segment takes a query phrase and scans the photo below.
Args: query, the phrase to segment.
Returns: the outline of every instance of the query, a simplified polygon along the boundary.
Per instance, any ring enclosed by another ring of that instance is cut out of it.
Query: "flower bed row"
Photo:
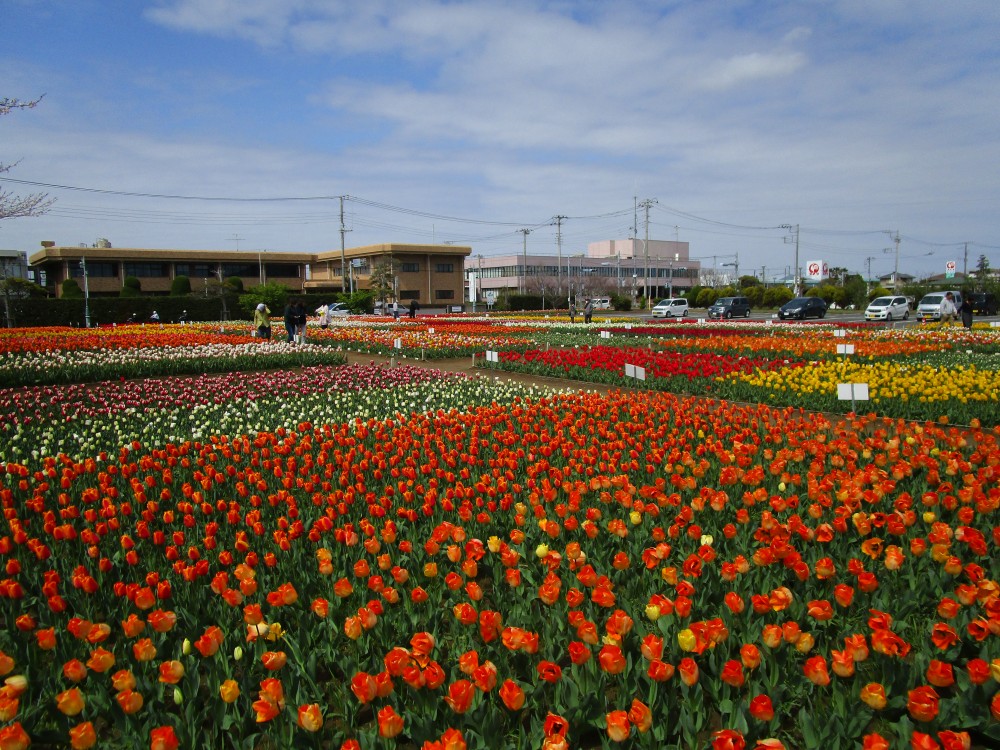
[[[117,378],[132,378],[226,372],[342,364],[347,361],[344,354],[325,346],[291,344],[283,342],[252,339],[230,339],[224,343],[218,343],[114,349],[96,349],[44,350],[0,356],[0,387],[100,381]]]
[[[0,701],[7,737],[23,732],[40,742],[109,747],[375,746],[388,739],[484,748],[593,746],[632,738],[638,746],[839,748],[900,746],[932,736],[949,748],[1000,743],[1000,592],[999,573],[1000,446],[994,433],[862,418],[840,427],[817,415],[727,404],[709,406],[663,393],[564,394],[462,411],[429,410],[320,426],[305,422],[253,436],[220,436],[142,449],[137,444],[103,459],[54,458],[30,465],[7,463],[0,476],[4,531],[0,536],[0,672],[8,677]],[[275,404],[274,421],[293,422],[294,411]]]
[[[290,422],[334,423],[424,410],[429,403],[438,408],[462,408],[486,398],[501,403],[539,395],[542,391],[519,385],[456,375],[412,366],[389,368],[368,365],[347,367],[309,367],[293,372],[234,373],[183,378],[112,381],[76,386],[52,386],[0,390],[0,462],[36,462],[41,458],[64,453],[79,457],[116,453],[120,447],[137,441],[145,445],[162,445],[219,434],[238,435],[270,431]]]

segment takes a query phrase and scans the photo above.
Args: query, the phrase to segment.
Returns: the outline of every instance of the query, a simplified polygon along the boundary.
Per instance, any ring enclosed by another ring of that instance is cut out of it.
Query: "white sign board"
[[[401,338],[396,338],[394,341],[394,348],[398,349],[402,349],[402,345]]]
[[[855,353],[855,344],[837,344],[837,353],[846,355]]]
[[[835,337],[846,337],[847,333],[846,329],[834,329],[833,333]]]
[[[810,280],[817,281],[821,281],[827,278],[829,274],[828,264],[822,260],[814,260],[812,261],[808,261],[806,265],[807,276]]]
[[[631,377],[640,380],[645,380],[645,368],[626,363],[625,368],[625,373],[626,377]]]
[[[867,383],[838,383],[837,388],[839,400],[856,400],[865,401],[869,400],[869,388]]]
[[[497,363],[499,362],[498,353],[497,351],[487,350],[486,353],[486,362],[492,362]]]
[[[612,334],[608,331],[603,330],[599,332],[602,339],[610,339]]]

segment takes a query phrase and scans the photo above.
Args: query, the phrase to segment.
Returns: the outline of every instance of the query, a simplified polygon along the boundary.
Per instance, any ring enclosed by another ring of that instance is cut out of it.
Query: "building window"
[[[222,263],[222,273],[225,278],[237,277],[258,278],[261,274],[261,269],[259,263]]]
[[[436,290],[435,295],[437,299],[446,300],[450,300],[455,298],[455,294],[454,290]]]
[[[299,271],[300,267],[296,264],[266,263],[264,265],[265,276],[269,279],[276,278],[299,278]],[[255,270],[250,276],[257,276],[257,271]]]
[[[87,277],[92,278],[113,278],[117,277],[117,264],[108,262],[86,262]],[[71,273],[74,278],[83,278],[83,273],[81,263],[71,263]]]
[[[216,268],[211,264],[207,263],[175,263],[175,276],[186,276],[190,278],[200,278],[205,279],[217,276]]]
[[[400,272],[413,273],[419,272],[419,263],[405,262],[400,264]]]
[[[124,276],[128,277],[147,278],[164,278],[169,276],[168,264],[164,263],[150,262],[123,262]]]
[[[435,267],[436,272],[443,273],[450,273],[454,272],[454,263],[438,263]]]
[[[399,299],[404,300],[419,300],[420,296],[419,290],[401,290],[399,293]]]

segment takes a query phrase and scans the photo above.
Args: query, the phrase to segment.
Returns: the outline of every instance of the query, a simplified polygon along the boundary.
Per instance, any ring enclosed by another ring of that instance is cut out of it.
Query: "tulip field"
[[[642,326],[615,320],[591,324],[512,318],[432,317],[403,323],[369,316],[310,331],[307,344],[261,341],[230,325],[0,330],[0,750],[15,748],[470,749],[662,748],[728,750],[994,748],[1000,739],[1000,329],[887,328],[675,322]],[[871,398],[852,411],[836,394],[842,382],[867,383]],[[445,372],[432,362],[476,355],[480,376]],[[557,386],[520,385],[497,376],[505,369],[542,376]],[[349,352],[393,357],[392,365],[345,363]],[[570,379],[601,382],[604,392],[575,390]],[[645,380],[625,376],[625,365],[642,367]]]

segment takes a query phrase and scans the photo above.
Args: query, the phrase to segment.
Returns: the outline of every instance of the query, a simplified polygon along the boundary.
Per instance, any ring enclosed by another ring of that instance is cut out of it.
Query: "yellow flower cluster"
[[[977,402],[998,402],[1000,390],[1000,372],[979,369],[974,366],[951,368],[884,362],[867,364],[840,360],[825,362],[818,362],[805,367],[747,373],[734,373],[726,377],[730,380],[773,391],[792,392],[801,395],[831,395],[836,393],[838,383],[868,383],[870,399],[877,403],[880,399],[916,400],[922,403],[957,401],[962,403]]]

